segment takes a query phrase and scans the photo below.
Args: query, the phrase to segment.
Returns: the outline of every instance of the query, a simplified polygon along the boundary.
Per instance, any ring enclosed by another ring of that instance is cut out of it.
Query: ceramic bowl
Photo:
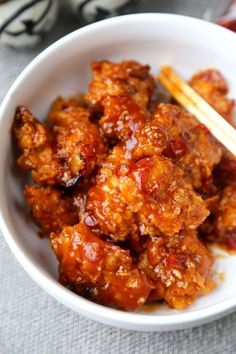
[[[6,240],[15,256],[26,271],[43,289],[56,299],[73,310],[92,319],[111,325],[134,330],[160,331],[187,328],[208,322],[234,311],[236,304],[236,284],[235,280],[236,256],[230,255],[217,249],[213,250],[217,254],[214,272],[218,285],[217,289],[208,295],[200,298],[191,306],[179,312],[160,305],[150,311],[142,310],[136,313],[124,312],[96,304],[77,295],[57,283],[57,262],[46,239],[42,240],[36,236],[36,227],[26,219],[26,208],[22,194],[23,179],[14,164],[10,132],[16,104],[26,104],[36,116],[43,120],[53,99],[59,95],[67,96],[86,88],[90,77],[90,64],[92,60],[104,58],[117,61],[131,59],[150,64],[154,75],[162,64],[171,64],[185,79],[201,68],[212,67],[219,68],[228,80],[231,96],[236,98],[236,69],[234,52],[236,53],[236,35],[219,26],[196,19],[176,15],[162,14],[138,14],[114,18],[99,22],[80,29],[68,35],[52,45],[32,61],[16,80],[7,94],[1,106],[0,115],[0,226]]]

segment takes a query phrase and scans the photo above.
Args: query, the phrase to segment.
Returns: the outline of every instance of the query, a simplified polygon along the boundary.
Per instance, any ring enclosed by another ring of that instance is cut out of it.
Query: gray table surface
[[[1,234],[0,235],[0,349],[0,354],[23,354],[27,353],[54,354],[68,353],[97,354],[116,354],[121,353],[125,354],[172,353],[236,353],[236,313],[208,325],[181,331],[162,333],[152,333],[136,332],[116,329],[94,322],[76,314],[58,303],[37,286],[22,269],[12,255]],[[52,31],[37,49],[16,51],[0,45],[0,102],[13,81],[26,65],[43,49],[59,37],[75,29],[78,25],[65,9],[61,14],[60,23]],[[201,17],[206,7],[210,3],[219,12],[222,5],[222,0],[208,1],[191,0],[159,1],[143,1],[138,10],[143,11],[170,12],[179,13]]]

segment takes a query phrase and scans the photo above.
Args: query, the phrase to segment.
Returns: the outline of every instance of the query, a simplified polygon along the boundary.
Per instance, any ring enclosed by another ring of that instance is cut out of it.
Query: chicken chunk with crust
[[[99,238],[91,232],[91,230],[82,223],[72,227],[65,227],[60,234],[54,233],[51,234],[51,241],[52,247],[59,261],[59,266],[60,280],[63,285],[72,287],[75,292],[101,304],[119,307],[128,310],[136,310],[144,304],[153,286],[142,270],[138,270],[133,261],[129,251],[123,249]]]
[[[22,170],[31,170],[32,177],[36,183],[41,184],[53,185],[57,184],[57,176],[62,164],[56,159],[54,151],[54,144],[52,135],[46,125],[39,123],[37,120],[24,105],[17,107],[13,124],[13,132],[16,138],[18,144],[23,154],[18,158],[17,163]]]
[[[209,214],[204,202],[193,190],[191,185],[185,181],[182,171],[169,160],[162,157],[150,158],[142,159],[137,162],[124,158],[122,148],[117,146],[104,163],[97,177],[97,183],[89,190],[87,204],[86,208],[89,214],[89,221],[91,217],[95,221],[92,226],[99,229],[101,233],[111,237],[115,241],[120,241],[126,239],[129,234],[133,234],[138,231],[143,235],[154,235],[162,233],[169,235],[173,235],[183,229],[195,229]]]
[[[76,121],[88,121],[90,117],[90,110],[85,107],[80,105],[78,100],[75,98],[71,98],[67,99],[60,97],[59,97],[52,103],[50,111],[47,118],[50,123],[54,126],[65,126],[63,127],[69,126]]]
[[[102,102],[104,109],[104,116],[100,119],[99,124],[104,134],[108,138],[115,138],[120,140],[124,142],[132,136],[133,132],[139,128],[139,126],[143,126],[150,118],[150,113],[144,108],[135,102],[132,98],[124,96],[107,96]]]
[[[131,97],[139,104],[143,107],[148,107],[151,100],[151,97],[155,89],[155,83],[154,78],[149,74],[150,67],[147,65],[142,65],[134,61],[124,61],[120,63],[115,63],[105,60],[92,63],[92,80],[90,83],[87,98],[91,103],[99,106],[102,99],[108,95],[113,96],[126,96]]]
[[[152,237],[146,242],[145,249],[138,257],[138,267],[145,272],[155,285],[155,289],[150,292],[149,301],[165,300],[170,307],[177,309],[182,309],[193,303],[196,298],[209,292],[216,287],[212,279],[211,269],[213,261],[212,257],[202,242],[198,240],[197,236],[195,231],[185,231],[170,237]]]
[[[74,107],[69,112],[66,108],[63,116],[63,108],[53,114],[54,119],[58,125],[54,126],[50,132],[45,125],[39,123],[25,107],[21,106],[17,108],[13,128],[13,130],[19,145],[23,153],[18,160],[20,168],[32,171],[32,177],[38,184],[51,185],[60,185],[68,187],[74,185],[80,177],[91,173],[95,167],[99,165],[104,156],[106,149],[105,143],[99,133],[97,126],[89,121],[88,114],[84,108],[80,107]]]
[[[41,228],[44,235],[47,236],[52,232],[58,232],[65,226],[70,225],[74,225],[79,222],[78,215],[78,206],[74,205],[72,197],[65,196],[63,192],[54,188],[48,187],[44,187],[36,185],[26,185],[24,191],[25,198],[27,203],[31,208],[33,217],[35,221]]]
[[[206,69],[208,70],[203,70],[195,74],[191,79],[189,83],[206,101],[228,121],[231,123],[233,122],[233,118],[234,100],[228,98],[227,95],[228,91],[228,87],[225,79],[219,71],[215,69]]]
[[[212,177],[212,173],[215,166],[220,162],[222,154],[222,149],[220,145],[204,125],[198,123],[194,117],[182,108],[176,105],[166,104],[160,104],[155,111],[151,124],[153,126],[158,126],[161,130],[166,132],[167,140],[165,147],[163,151],[163,155],[169,158],[184,171],[185,179],[198,191],[204,190],[206,184]]]
[[[75,99],[70,99],[66,100],[59,97],[52,106],[48,119],[53,125],[53,133],[55,137],[56,145],[57,149],[56,153],[56,157],[62,162],[62,166],[59,172],[59,178],[65,186],[73,185],[81,176],[88,175],[99,165],[107,149],[96,125],[90,122],[90,117],[91,113],[88,108],[80,106]]]
[[[126,156],[138,160],[145,157],[150,157],[163,155],[169,158],[176,164],[184,170],[186,179],[192,184],[195,189],[200,191],[204,194],[211,194],[214,186],[208,182],[212,180],[212,172],[214,168],[220,161],[222,153],[221,146],[204,126],[198,123],[196,119],[184,109],[176,105],[166,104],[160,104],[155,111],[152,117],[146,110],[142,108],[129,97],[109,97],[104,102],[104,114],[99,123],[105,135],[109,138],[117,138],[123,142],[124,149]]]

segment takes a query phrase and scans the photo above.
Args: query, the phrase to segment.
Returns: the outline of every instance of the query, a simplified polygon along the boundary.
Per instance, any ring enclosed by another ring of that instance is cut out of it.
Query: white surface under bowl
[[[26,104],[38,118],[43,120],[51,102],[58,95],[70,95],[86,87],[90,77],[90,61],[97,59],[105,59],[115,60],[134,59],[151,65],[154,75],[162,64],[171,64],[183,77],[187,78],[200,68],[215,66],[221,70],[228,80],[232,96],[236,98],[236,35],[216,25],[187,17],[165,14],[140,14],[114,18],[85,27],[74,32],[55,43],[37,57],[19,76],[7,94],[1,106],[0,117],[0,226],[8,244],[22,266],[39,285],[56,299],[76,312],[107,324],[129,329],[161,331],[187,328],[205,323],[232,312],[236,305],[236,283],[235,279],[236,257],[225,254],[216,260],[216,272],[225,272],[224,281],[218,279],[218,288],[210,294],[198,299],[195,304],[183,311],[179,311],[158,307],[152,312],[128,313],[95,304],[69,291],[57,282],[57,262],[48,245],[48,240],[41,240],[36,237],[36,229],[25,217],[25,206],[22,195],[22,175],[17,174],[12,155],[10,131],[15,108],[19,104]]]

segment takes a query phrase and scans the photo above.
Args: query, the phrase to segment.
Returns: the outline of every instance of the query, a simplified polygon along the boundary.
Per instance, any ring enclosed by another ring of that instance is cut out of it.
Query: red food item
[[[147,65],[142,65],[134,61],[124,61],[120,63],[113,63],[107,60],[92,62],[92,70],[93,78],[89,85],[89,89],[87,95],[87,99],[93,104],[100,105],[102,99],[108,96],[126,96],[131,97],[139,104],[144,107],[148,107],[151,100],[151,97],[155,90],[155,83],[153,77],[149,74],[150,67]]]
[[[25,186],[25,196],[34,218],[44,234],[50,235],[52,248],[59,261],[60,282],[82,296],[102,304],[134,311],[148,301],[165,301],[170,307],[181,309],[194,302],[196,298],[212,290],[215,286],[211,276],[212,257],[198,237],[216,242],[230,250],[236,250],[236,160],[217,142],[208,129],[183,108],[175,104],[165,103],[157,88],[148,66],[132,61],[114,63],[104,60],[92,63],[92,80],[84,97],[64,99],[59,97],[52,104],[46,124],[40,123],[23,105],[17,108],[12,131],[22,153],[17,162],[21,169],[30,171],[37,185]],[[223,77],[215,68],[197,73],[190,81],[191,86],[232,124],[234,102],[227,97],[228,89]]]
[[[228,92],[228,87],[225,79],[219,71],[215,69],[209,69],[198,72],[194,75],[189,82],[192,87],[211,105],[228,121],[231,123],[233,122],[233,117],[234,101],[226,96]]]
[[[97,127],[97,126],[89,121],[89,111],[82,107],[75,107],[75,101],[70,102],[66,101],[65,105],[56,103],[50,114],[50,120],[57,123],[51,131],[44,125],[38,122],[34,116],[23,105],[17,108],[13,126],[14,133],[22,154],[18,160],[18,163],[21,169],[32,171],[32,177],[38,184],[55,186],[56,185],[69,187],[75,184],[81,176],[90,174],[99,165],[103,158],[106,151],[106,147]]]
[[[147,241],[145,249],[139,256],[138,267],[144,271],[152,281],[156,288],[150,292],[149,300],[165,300],[169,306],[177,309],[181,309],[194,302],[196,298],[214,289],[215,285],[211,277],[212,258],[210,254],[203,244],[198,239],[195,231],[182,232],[171,237],[152,237]]]
[[[136,234],[138,230],[142,235],[153,235],[164,233],[168,235],[173,235],[183,229],[195,229],[207,217],[209,213],[205,206],[204,202],[193,190],[190,184],[186,182],[183,176],[183,172],[170,161],[162,157],[141,159],[137,163],[125,158],[122,148],[117,146],[108,157],[97,176],[97,183],[88,191],[87,211],[95,217],[100,232],[110,237],[115,241],[122,241],[126,239],[129,234]],[[117,166],[119,166],[119,174],[117,175]],[[124,172],[122,175],[120,171]]]
[[[52,231],[57,232],[61,230],[64,226],[77,224],[79,220],[78,215],[78,211],[73,201],[72,197],[64,195],[63,192],[54,188],[34,185],[26,185],[24,190],[24,194],[26,199],[27,204],[32,208],[32,214],[35,221],[42,229],[44,235],[48,236]]]
[[[205,180],[211,177],[214,168],[220,161],[222,154],[222,150],[220,145],[204,126],[197,121],[194,117],[182,108],[175,105],[165,104],[160,104],[154,113],[152,120],[152,124],[158,126],[161,130],[166,132],[167,138],[163,152],[164,155],[172,159],[172,161],[184,171],[185,178],[188,180],[197,191],[201,191],[202,186]]]
[[[100,119],[99,124],[105,136],[109,138],[118,138],[123,141],[125,141],[131,137],[134,131],[136,131],[140,125],[142,125],[150,118],[150,114],[147,110],[137,103],[131,98],[126,96],[108,96],[102,100],[102,104],[104,108],[104,116]]]
[[[54,251],[60,263],[60,280],[64,286],[72,286],[76,292],[92,300],[105,305],[110,305],[124,308],[128,310],[135,310],[142,306],[146,301],[150,291],[153,287],[151,283],[147,278],[143,271],[138,270],[133,261],[128,251],[124,250],[119,247],[107,242],[103,241],[91,232],[91,230],[82,223],[72,227],[65,227],[59,235],[55,233],[51,234],[51,243]]]
[[[171,140],[168,144],[163,153],[165,156],[170,158],[174,161],[178,161],[181,158],[186,155],[187,151],[187,146],[183,138],[179,137],[181,138],[179,138],[175,140]]]

